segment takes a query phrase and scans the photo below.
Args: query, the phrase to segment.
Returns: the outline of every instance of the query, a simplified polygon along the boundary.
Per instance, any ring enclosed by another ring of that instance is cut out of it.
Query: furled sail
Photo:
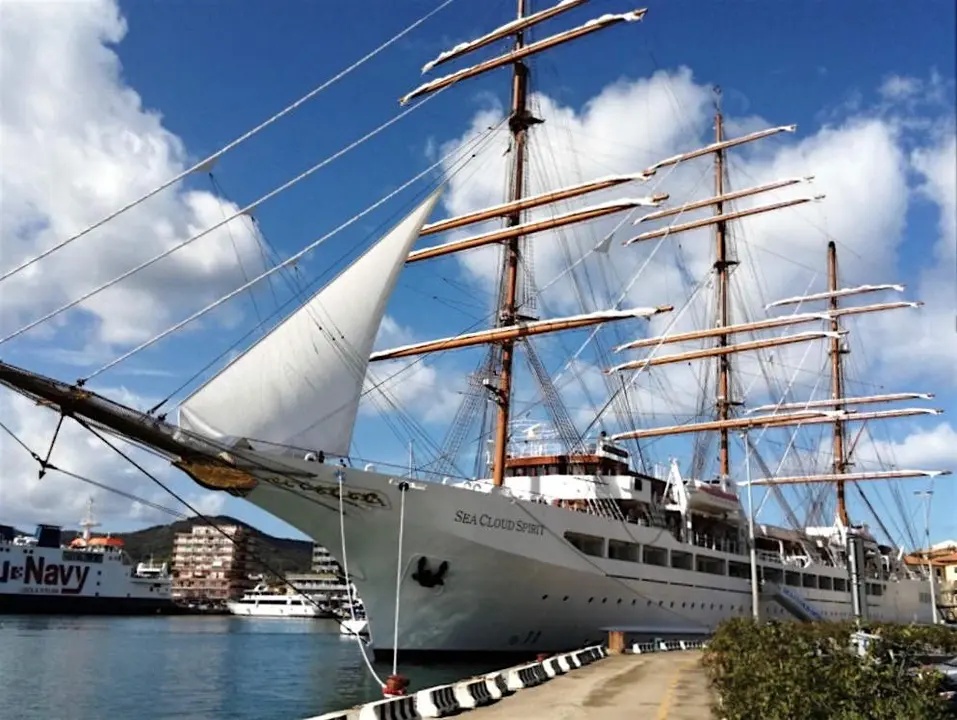
[[[179,405],[178,420],[181,428],[213,439],[240,438],[312,449],[345,456],[348,452],[369,357],[389,299],[409,253],[441,192],[437,190],[395,227],[300,308]]]

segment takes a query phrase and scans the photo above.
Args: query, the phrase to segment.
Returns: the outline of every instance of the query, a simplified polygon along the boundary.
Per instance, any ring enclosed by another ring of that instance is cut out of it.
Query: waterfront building
[[[255,539],[247,528],[236,525],[225,525],[217,529],[203,525],[195,525],[188,533],[176,533],[174,540],[172,558],[173,583],[172,588],[173,597],[177,599],[200,601],[222,601],[240,596],[254,584],[250,577],[255,553]]]

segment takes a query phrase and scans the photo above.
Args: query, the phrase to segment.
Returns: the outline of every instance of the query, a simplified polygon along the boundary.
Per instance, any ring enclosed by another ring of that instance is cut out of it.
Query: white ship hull
[[[0,613],[31,614],[143,614],[173,611],[169,579],[137,577],[133,575],[131,566],[124,563],[121,553],[80,550],[0,542]]]
[[[612,625],[647,634],[705,634],[723,619],[750,614],[750,583],[747,579],[584,555],[563,538],[566,530],[608,539],[694,553],[745,564],[748,558],[680,543],[667,531],[466,488],[434,483],[418,483],[406,495],[403,564],[397,642],[400,650],[431,652],[555,651],[596,641]],[[301,530],[344,560],[366,607],[377,652],[392,649],[401,478],[349,468],[344,470],[346,558],[341,555],[337,467],[283,457],[283,463],[303,472],[292,479],[274,475],[243,495],[249,501]],[[920,602],[924,586],[915,580],[883,581],[883,595],[869,598],[869,617],[880,621],[930,622],[930,602]],[[852,616],[850,593],[791,587],[827,620]],[[426,588],[413,577],[422,557],[433,572],[445,561],[449,567],[440,584]],[[764,601],[762,611],[768,617],[789,617],[774,601]],[[844,569],[816,566],[807,571],[846,578]]]

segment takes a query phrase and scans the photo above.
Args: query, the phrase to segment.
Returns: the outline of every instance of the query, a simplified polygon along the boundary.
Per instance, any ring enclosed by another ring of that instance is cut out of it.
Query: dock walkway
[[[493,705],[469,711],[468,720],[614,720],[640,718],[663,720],[711,720],[711,697],[706,676],[701,666],[701,651],[616,655],[558,677],[542,685],[522,690]]]

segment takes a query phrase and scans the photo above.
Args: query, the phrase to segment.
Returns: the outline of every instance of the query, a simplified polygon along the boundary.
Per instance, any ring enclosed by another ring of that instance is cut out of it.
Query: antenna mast
[[[528,66],[519,59],[513,65],[511,112],[509,126],[512,137],[513,171],[510,186],[509,201],[513,202],[522,199],[524,187],[525,155],[528,127],[535,122],[527,111]],[[493,455],[493,466],[492,479],[495,486],[503,485],[508,437],[513,363],[515,340],[506,340],[501,345],[501,356],[496,401],[498,407]],[[517,309],[518,275],[520,256],[520,237],[513,237],[506,242],[503,272],[504,280],[500,302],[498,324],[502,327],[517,324]],[[513,227],[521,224],[521,211],[516,211],[507,217],[507,227]],[[526,14],[526,0],[517,0],[517,19],[521,20]],[[515,50],[524,47],[524,33],[520,31],[515,36]]]
[[[718,327],[724,328],[729,325],[728,269],[737,263],[727,258],[726,222],[722,220],[716,223],[715,241],[716,245],[716,258],[715,262],[718,320]],[[730,419],[730,409],[733,404],[730,395],[730,383],[731,363],[729,354],[721,354],[717,360],[717,382],[716,407],[718,419],[724,421]],[[729,449],[729,430],[723,426],[719,432],[719,475],[725,481],[730,474]],[[715,153],[715,196],[719,198],[724,195],[724,163],[725,157],[723,148],[719,148]],[[718,145],[723,142],[723,117],[720,105],[720,88],[715,88],[715,141]],[[717,347],[723,348],[728,346],[728,333],[723,333],[717,337]],[[719,216],[724,214],[724,203],[720,199],[714,203],[715,215]]]
[[[838,286],[836,244],[833,240],[828,243],[827,259],[829,300],[828,308],[831,313],[830,330],[835,333],[830,342],[831,374],[831,393],[835,411],[843,410],[843,377],[842,356],[844,352],[840,338],[837,334],[840,330],[839,316],[835,314],[838,309]],[[833,474],[845,475],[847,468],[844,445],[845,426],[842,418],[834,420],[833,441]],[[847,528],[850,524],[846,506],[845,485],[843,479],[836,482],[837,514],[840,522]]]
[[[95,519],[93,511],[94,500],[93,497],[89,497],[87,503],[87,513],[83,520],[79,523],[81,528],[83,528],[82,538],[87,542],[91,537],[91,529],[100,525]]]

